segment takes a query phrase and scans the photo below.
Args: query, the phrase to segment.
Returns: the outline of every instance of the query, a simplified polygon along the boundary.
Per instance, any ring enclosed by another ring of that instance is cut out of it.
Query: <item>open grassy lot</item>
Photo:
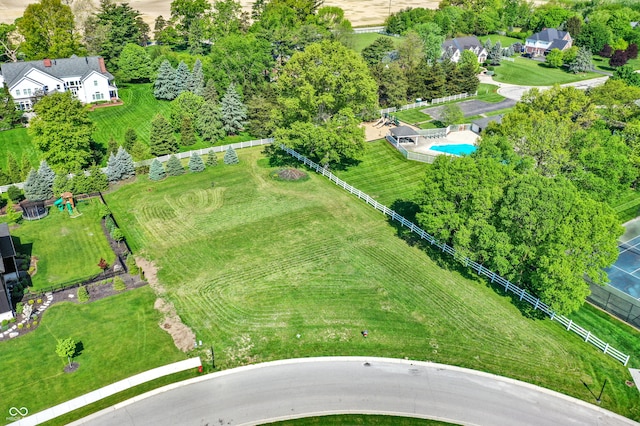
[[[506,98],[498,93],[499,86],[496,85],[484,83],[480,83],[477,91],[477,95],[476,99],[487,102],[500,102]]]
[[[184,359],[185,355],[176,349],[169,335],[159,328],[160,313],[153,308],[155,296],[150,288],[144,287],[84,305],[68,302],[51,306],[44,314],[37,330],[14,340],[0,342],[0,364],[5,372],[0,389],[0,410],[4,415],[0,419],[4,425],[9,406],[26,407],[31,414],[146,370]],[[56,355],[55,350],[57,339],[63,339],[70,337],[82,343],[83,350],[75,360],[80,366],[76,372],[68,375],[62,371],[66,361]]]
[[[96,199],[91,201],[78,203],[78,208],[82,215],[72,219],[66,211],[62,213],[52,206],[48,216],[41,220],[35,221],[24,221],[18,226],[11,230],[18,251],[38,257],[37,272],[32,278],[33,289],[36,290],[77,280],[100,273],[98,265],[100,258],[105,258],[111,265],[115,258],[102,231],[98,211],[99,203]]]
[[[422,108],[417,108],[395,112],[391,114],[395,116],[400,120],[413,125],[427,121],[431,120],[431,117],[429,115],[422,112],[421,111]]]
[[[630,376],[627,369],[549,320],[535,320],[523,315],[509,298],[468,273],[443,269],[423,251],[402,241],[383,216],[321,177],[313,174],[306,182],[289,183],[271,180],[259,149],[239,150],[241,165],[213,167],[200,174],[189,174],[154,183],[143,179],[108,195],[108,201],[133,247],[157,263],[161,280],[184,321],[192,327],[203,342],[216,347],[216,364],[223,368],[282,358],[328,355],[373,355],[428,360],[478,369],[530,382],[587,400],[591,397],[580,380],[590,384],[610,381],[601,406],[640,420],[637,390],[623,384]],[[640,339],[640,333],[625,328],[625,332]],[[363,329],[370,331],[367,340],[360,336]],[[640,365],[635,353],[630,365]],[[621,346],[621,350],[631,352],[633,347]]]
[[[26,128],[22,127],[5,131],[0,131],[0,168],[6,170],[8,155],[11,151],[15,156],[20,166],[21,163],[21,158],[26,155],[34,167],[37,167],[39,163],[40,153],[32,142]]]
[[[327,416],[313,417],[269,423],[270,426],[314,426],[318,425],[329,426],[347,425],[348,426],[361,425],[365,426],[372,425],[388,425],[392,424],[395,426],[441,426],[450,425],[452,424],[433,420],[413,418],[400,417],[380,415],[329,415]]]
[[[503,48],[508,47],[515,43],[523,43],[523,40],[516,38],[495,34],[480,36],[477,38],[484,44],[488,38],[491,40],[492,46],[496,44],[499,40]]]
[[[544,86],[556,84],[561,84],[584,80],[592,78],[601,77],[601,74],[591,73],[574,74],[561,69],[548,68],[544,63],[529,59],[517,57],[514,62],[506,61],[502,61],[500,65],[495,68],[494,80],[499,82],[522,85],[533,86]]]
[[[396,47],[400,45],[404,39],[403,37],[394,37],[385,35],[378,33],[364,33],[362,34],[353,34],[352,37],[353,44],[352,48],[359,53],[366,47],[373,43],[377,38],[383,37],[390,38],[393,42]]]

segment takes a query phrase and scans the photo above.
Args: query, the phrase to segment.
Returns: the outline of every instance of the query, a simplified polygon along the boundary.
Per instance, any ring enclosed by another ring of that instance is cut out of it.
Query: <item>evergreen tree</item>
[[[182,145],[187,146],[194,145],[196,142],[195,132],[193,126],[191,118],[188,116],[184,116],[182,120],[180,139]]]
[[[171,155],[168,160],[166,164],[166,170],[168,176],[177,176],[181,175],[185,173],[184,167],[182,166],[181,162],[175,155]]]
[[[26,155],[23,155],[21,159],[21,168],[20,166],[21,174],[21,179],[19,180],[25,180],[27,177],[30,171],[33,167],[28,158]]]
[[[109,182],[114,182],[120,180],[120,175],[116,158],[113,152],[111,152],[108,159],[107,164],[107,169],[106,174]]]
[[[134,128],[128,128],[125,133],[124,140],[123,148],[128,152],[131,152],[137,140],[137,134]]]
[[[188,165],[190,172],[200,172],[204,170],[205,166],[201,156],[194,152],[191,156]]]
[[[487,61],[488,61],[490,65],[499,65],[501,60],[502,54],[502,47],[500,41],[499,41],[494,45],[493,46],[489,51],[488,49]]]
[[[162,180],[166,177],[166,173],[164,168],[162,164],[156,159],[155,158],[151,164],[149,171],[149,179],[156,181]]]
[[[178,152],[178,145],[174,135],[172,127],[162,114],[157,114],[151,122],[150,147],[151,153],[155,156],[159,156]]]
[[[108,142],[107,150],[107,154],[114,154],[117,152],[118,148],[118,143],[113,136],[111,136]]]
[[[236,152],[231,145],[229,147],[225,153],[223,160],[225,164],[230,165],[239,163],[239,160]]]
[[[22,176],[21,169],[13,152],[10,151],[8,154],[7,163],[7,174],[12,182],[13,183],[17,183],[22,181]]]
[[[213,167],[217,165],[218,163],[218,161],[216,153],[210,150],[207,156],[206,166],[211,167]]]
[[[240,98],[240,96],[236,90],[233,83],[229,85],[229,86],[221,102],[221,118],[224,131],[228,134],[236,134],[243,129],[247,115],[247,110]]]
[[[41,195],[45,201],[53,197],[53,185],[56,175],[54,171],[50,168],[46,161],[47,160],[41,160],[40,166],[38,170],[38,174],[39,182],[41,186]]]
[[[175,83],[174,83],[176,90],[176,96],[181,94],[183,92],[188,90],[187,84],[191,77],[191,74],[188,67],[184,61],[181,61],[179,64],[175,73]]]
[[[202,62],[198,58],[194,64],[193,71],[189,77],[187,84],[187,90],[199,96],[203,96],[205,87],[204,75],[202,69]]]
[[[212,144],[224,138],[225,134],[220,117],[220,112],[218,107],[211,101],[206,101],[200,108],[196,120],[197,129],[203,140],[204,140]]]
[[[119,147],[115,159],[119,175],[118,180],[122,180],[130,178],[135,175],[135,169],[134,162],[131,156],[123,147]]]
[[[176,85],[176,71],[171,65],[168,60],[164,60],[161,64],[158,70],[156,79],[154,83],[154,95],[156,99],[172,100],[179,94]]]
[[[24,190],[26,199],[32,201],[37,201],[42,200],[40,193],[40,184],[38,175],[35,169],[32,168],[29,173],[24,185]]]
[[[109,184],[107,176],[101,169],[98,165],[94,165],[89,168],[90,173],[86,180],[86,187],[85,192],[90,193],[104,191],[108,189]]]
[[[215,86],[215,82],[213,79],[209,79],[207,82],[203,92],[203,96],[205,100],[213,103],[217,103],[218,99],[218,95],[217,90]]]
[[[591,71],[593,68],[592,59],[592,55],[590,50],[584,47],[580,47],[577,54],[576,59],[569,64],[569,70],[574,73],[579,73]]]

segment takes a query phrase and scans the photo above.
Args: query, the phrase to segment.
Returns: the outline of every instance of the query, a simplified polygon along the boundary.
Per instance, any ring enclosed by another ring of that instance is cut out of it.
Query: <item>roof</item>
[[[392,128],[390,131],[391,135],[397,137],[407,137],[418,136],[418,132],[414,129],[408,126],[397,126],[399,127]]]
[[[568,33],[565,31],[561,31],[554,28],[548,28],[534,34],[527,38],[529,40],[551,42],[558,39],[563,39]]]
[[[2,64],[0,68],[3,77],[8,87],[12,87],[16,83],[30,70],[33,68],[58,78],[79,77],[83,79],[93,72],[96,72],[105,76],[109,79],[114,79],[113,75],[108,72],[104,65],[104,59],[98,56],[80,57],[73,55],[72,57],[59,59],[49,59],[21,62],[11,62]]]
[[[12,311],[11,306],[8,299],[7,292],[6,293],[5,288],[0,279],[0,314]]]
[[[450,47],[456,50],[461,50],[459,51],[467,50],[471,48],[480,48],[482,51],[483,46],[477,38],[476,36],[468,36],[464,37],[460,37],[452,39],[445,40],[442,46],[443,49],[446,50]]]
[[[2,258],[11,257],[15,256],[16,254],[13,242],[10,235],[9,229],[7,223],[0,223],[0,255]]]
[[[570,41],[566,40],[557,39],[552,42],[552,44],[547,48],[550,50],[556,48],[560,50],[563,50],[568,47]]]
[[[488,126],[489,123],[494,122],[500,124],[502,120],[503,115],[499,115],[495,116],[490,116],[481,118],[473,121],[473,124],[476,124],[479,128],[484,129]]]

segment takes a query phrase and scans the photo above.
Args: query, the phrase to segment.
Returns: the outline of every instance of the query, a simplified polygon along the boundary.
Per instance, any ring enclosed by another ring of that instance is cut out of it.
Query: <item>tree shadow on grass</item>
[[[84,349],[83,343],[82,341],[78,341],[76,344],[74,353],[73,358],[76,358],[81,355]]]
[[[548,317],[545,313],[536,309],[530,304],[524,300],[520,300],[520,296],[511,292],[506,292],[505,287],[496,282],[492,282],[474,272],[472,268],[464,265],[461,261],[449,254],[443,251],[435,245],[422,238],[398,221],[394,220],[389,215],[388,220],[389,224],[396,229],[397,236],[402,239],[410,246],[420,248],[435,262],[437,266],[448,271],[457,273],[467,279],[483,284],[498,294],[510,298],[511,302],[521,313],[526,318],[537,320],[542,320]],[[393,202],[390,207],[394,211],[413,223],[417,225],[416,215],[419,211],[419,207],[414,201],[399,199]]]

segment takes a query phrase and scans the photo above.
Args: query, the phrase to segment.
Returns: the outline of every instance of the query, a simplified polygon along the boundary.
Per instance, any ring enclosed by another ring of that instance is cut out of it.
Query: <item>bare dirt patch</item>
[[[158,325],[165,331],[170,334],[177,348],[184,352],[188,352],[194,348],[196,340],[195,333],[181,321],[174,306],[169,302],[165,301],[162,297],[158,297],[153,307],[165,315]],[[136,263],[142,270],[151,288],[160,296],[167,292],[157,279],[157,267],[151,262],[140,257],[136,257]]]
[[[367,122],[361,124],[365,131],[365,141],[372,141],[382,139],[386,136],[390,128],[389,126],[381,125],[383,126],[377,125],[376,126],[376,122]]]

